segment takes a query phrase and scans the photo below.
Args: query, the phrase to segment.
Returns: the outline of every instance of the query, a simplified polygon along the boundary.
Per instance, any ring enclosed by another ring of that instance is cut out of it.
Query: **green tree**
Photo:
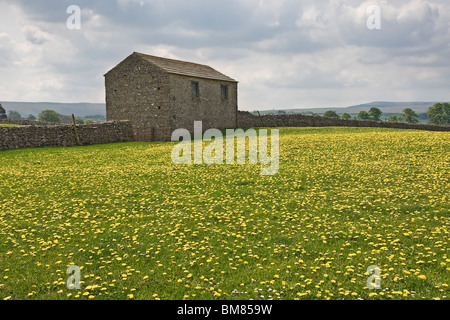
[[[431,107],[427,113],[428,118],[430,118],[430,122],[434,124],[449,124],[450,122],[450,103],[438,103]]]
[[[419,123],[418,116],[415,111],[409,108],[407,108],[403,110],[403,114],[404,120],[406,123]]]
[[[390,119],[389,117],[389,122],[399,122],[399,117],[398,119],[397,115],[393,114],[395,115],[391,115]]]
[[[38,116],[38,120],[42,122],[61,123],[60,114],[53,110],[44,110],[40,112]]]
[[[419,122],[422,120],[425,121],[429,120],[429,116],[428,118],[427,113],[420,113],[418,114]]]
[[[360,113],[359,113],[357,118],[361,120],[366,120],[370,119],[370,116],[368,112],[364,111],[360,111]]]
[[[351,115],[347,113],[344,113],[342,116],[343,119],[348,119],[346,120],[351,119]]]
[[[3,108],[1,104],[0,105],[0,119],[6,119],[7,117],[6,110]]]
[[[60,113],[59,117],[61,121],[60,123],[65,124],[73,124],[73,120],[71,115],[61,115]]]
[[[75,123],[78,124],[85,124],[85,121],[84,120],[80,118],[76,118]]]
[[[83,121],[85,122],[83,123],[87,124],[91,124],[96,123],[93,119],[87,119]]]
[[[19,112],[15,111],[9,111],[8,114],[8,118],[12,120],[21,120],[22,118],[21,114]]]
[[[381,115],[382,115],[382,111],[379,109],[375,107],[372,107],[369,111],[370,118],[371,120],[380,121]]]
[[[32,120],[33,121],[37,119],[33,114],[29,114],[27,118],[28,120]]]
[[[324,117],[337,118],[339,118],[339,115],[334,111],[330,110],[324,113]]]

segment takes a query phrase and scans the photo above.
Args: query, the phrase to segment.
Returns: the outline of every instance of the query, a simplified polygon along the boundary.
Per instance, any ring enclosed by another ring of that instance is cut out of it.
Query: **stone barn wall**
[[[127,121],[115,121],[97,124],[76,125],[80,144],[77,141],[73,125],[59,125],[37,126],[9,127],[0,127],[0,150],[16,149],[21,148],[54,147],[62,147],[82,145],[103,144],[108,143],[134,141],[134,137],[131,122]]]
[[[169,75],[161,69],[149,63],[142,63],[142,58],[132,55],[126,59],[117,67],[108,72],[105,76],[106,100],[106,113],[108,121],[121,120],[130,120],[133,125],[134,134],[137,141],[149,141],[162,140],[171,135],[170,106],[169,94],[170,90],[169,81]]]
[[[135,136],[137,141],[170,141],[172,132],[177,129],[182,128],[193,132],[194,121],[203,121],[203,129],[214,128],[223,129],[236,127],[237,117],[237,82],[229,80],[218,80],[207,74],[203,77],[197,75],[195,69],[195,64],[180,62],[187,65],[185,74],[172,70],[168,71],[144,59],[143,55],[135,53],[128,57],[107,73],[105,75],[106,101],[106,110],[107,120],[131,120]],[[199,97],[193,97],[191,83],[198,82],[199,86]],[[222,99],[221,85],[228,85],[228,99]]]
[[[179,128],[187,129],[193,134],[194,121],[202,121],[202,126],[204,131],[211,128],[220,129],[235,128],[237,124],[237,83],[217,80],[213,80],[183,76],[170,74],[170,90],[171,109],[172,131]],[[192,97],[191,84],[194,81],[199,83],[199,97]],[[222,99],[221,90],[221,85],[228,86],[228,99]],[[165,140],[171,141],[171,131]]]
[[[362,120],[331,118],[321,116],[317,116],[296,114],[274,115],[265,115],[259,116],[243,111],[238,111],[238,128],[263,127],[325,127],[329,126],[348,127],[374,127],[387,128],[410,129],[436,131],[450,131],[450,126],[445,126],[426,124],[415,124],[391,122],[375,121]]]

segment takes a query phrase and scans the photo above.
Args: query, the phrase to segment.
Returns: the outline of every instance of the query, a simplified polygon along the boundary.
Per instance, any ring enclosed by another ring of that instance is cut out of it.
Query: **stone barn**
[[[169,141],[174,130],[180,128],[188,129],[192,134],[195,121],[203,121],[203,131],[211,128],[224,129],[237,127],[237,81],[205,65],[169,59],[134,52],[105,75],[106,101],[106,112],[108,121],[117,120],[131,120],[136,140],[141,141]]]

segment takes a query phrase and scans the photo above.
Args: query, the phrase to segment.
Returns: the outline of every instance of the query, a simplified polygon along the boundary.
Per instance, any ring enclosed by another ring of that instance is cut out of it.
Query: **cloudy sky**
[[[318,1],[304,0],[107,0],[0,0],[0,101],[104,102],[104,74],[134,51],[160,56],[207,64],[239,81],[239,105],[242,110],[281,108],[341,107],[378,100],[393,101],[450,101],[450,0],[385,1],[327,0]],[[66,10],[71,4],[81,7],[81,30],[71,30],[66,26],[69,15]],[[371,4],[381,7],[381,30],[369,30],[366,20],[373,21],[367,9]]]

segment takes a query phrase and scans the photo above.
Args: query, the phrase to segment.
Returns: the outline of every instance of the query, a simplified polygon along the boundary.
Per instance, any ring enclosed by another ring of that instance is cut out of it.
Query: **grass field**
[[[368,128],[281,128],[280,133],[280,169],[276,176],[261,176],[259,165],[173,165],[171,159],[172,143],[128,143],[66,148],[49,148],[2,151],[0,178],[0,299],[448,299],[450,276],[449,235],[450,224],[449,205],[450,133]],[[68,290],[66,268],[71,265],[81,266],[82,290]],[[375,264],[381,268],[381,290],[368,290],[366,268]]]
[[[8,124],[0,124],[0,127],[18,127],[22,125]]]

